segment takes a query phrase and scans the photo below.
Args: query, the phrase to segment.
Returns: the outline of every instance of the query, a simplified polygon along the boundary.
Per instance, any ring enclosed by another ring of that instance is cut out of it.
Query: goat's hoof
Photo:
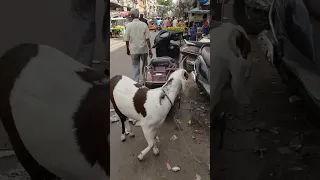
[[[125,134],[122,134],[121,136],[121,140],[123,143],[126,139],[126,138]]]
[[[135,137],[135,135],[132,131],[131,133],[129,133],[130,138],[131,137]]]
[[[139,161],[142,161],[143,159],[143,155],[140,153],[138,156]]]
[[[155,156],[158,156],[159,154],[159,149],[157,148],[153,148],[153,152]]]

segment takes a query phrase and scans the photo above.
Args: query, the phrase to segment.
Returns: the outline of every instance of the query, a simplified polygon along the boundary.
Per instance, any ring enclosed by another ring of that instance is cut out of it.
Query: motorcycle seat
[[[167,63],[171,65],[175,65],[176,61],[175,63],[176,60],[170,57],[164,56],[166,57],[157,57],[153,58],[150,62],[150,65],[157,66],[155,65]]]
[[[206,42],[192,41],[186,41],[187,44],[193,46],[202,47],[204,45],[209,45],[210,43],[211,42]]]
[[[207,47],[203,47],[200,51],[200,54],[203,58],[207,66],[210,68],[210,47],[209,46],[205,46]]]

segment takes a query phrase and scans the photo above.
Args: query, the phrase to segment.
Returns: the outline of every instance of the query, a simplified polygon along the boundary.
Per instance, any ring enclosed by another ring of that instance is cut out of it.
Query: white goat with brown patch
[[[214,22],[217,26],[210,30],[210,35],[213,40],[210,43],[211,48],[210,53],[211,64],[210,75],[210,83],[211,93],[210,102],[211,118],[213,122],[213,127],[220,126],[221,130],[220,149],[223,145],[223,137],[225,126],[224,117],[224,113],[222,113],[222,109],[217,104],[219,103],[221,96],[221,91],[225,86],[231,84],[235,99],[241,104],[250,104],[250,99],[246,91],[246,84],[251,72],[251,62],[246,59],[251,50],[251,45],[250,40],[244,29],[238,25],[234,25],[230,23],[224,23]]]
[[[114,107],[115,111],[120,118],[122,125],[122,131],[121,140],[125,141],[125,125],[128,130],[131,137],[135,135],[132,130],[132,126],[126,118],[131,118],[140,122],[144,135],[148,144],[148,146],[139,154],[138,159],[142,160],[147,153],[153,148],[153,153],[158,156],[159,150],[157,147],[155,139],[160,127],[166,118],[177,96],[181,90],[185,91],[187,84],[188,74],[184,69],[179,69],[172,73],[166,83],[162,87],[154,89],[149,89],[140,85],[128,77],[121,75],[117,75],[110,80],[110,99]]]

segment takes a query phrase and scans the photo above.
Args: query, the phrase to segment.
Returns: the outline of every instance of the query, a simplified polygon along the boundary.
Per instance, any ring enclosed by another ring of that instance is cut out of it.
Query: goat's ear
[[[187,80],[189,76],[187,72],[185,71],[183,71],[182,76]]]
[[[241,51],[242,56],[246,59],[248,55],[251,51],[251,43],[249,38],[247,34],[243,28],[242,26],[237,25],[235,26],[239,33],[240,38],[237,38],[237,44],[239,44]]]

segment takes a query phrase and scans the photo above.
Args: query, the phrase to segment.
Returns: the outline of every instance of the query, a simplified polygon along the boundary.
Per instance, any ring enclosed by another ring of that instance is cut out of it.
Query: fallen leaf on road
[[[191,125],[191,120],[188,120],[188,125]]]
[[[282,148],[277,148],[277,149],[281,155],[290,154],[293,152],[288,148],[286,147],[280,147]]]
[[[175,172],[181,171],[179,170],[181,169],[177,166],[173,166],[175,167],[172,167],[172,171]]]
[[[140,121],[136,122],[134,126],[138,126],[136,127],[141,126]]]
[[[300,167],[292,167],[294,168],[290,168],[287,170],[294,171],[302,171],[304,169]]]
[[[114,115],[110,117],[110,121],[113,123],[119,121],[119,117],[116,115]]]
[[[178,137],[175,135],[174,135],[169,139],[172,140],[176,140]]]
[[[270,132],[276,135],[279,134],[279,129],[281,128],[277,127],[272,127],[274,128],[270,128],[269,131]]]
[[[167,161],[166,165],[168,170],[171,170],[172,169],[169,163]]]
[[[201,176],[197,173],[196,175],[196,179],[194,180],[201,180]]]

